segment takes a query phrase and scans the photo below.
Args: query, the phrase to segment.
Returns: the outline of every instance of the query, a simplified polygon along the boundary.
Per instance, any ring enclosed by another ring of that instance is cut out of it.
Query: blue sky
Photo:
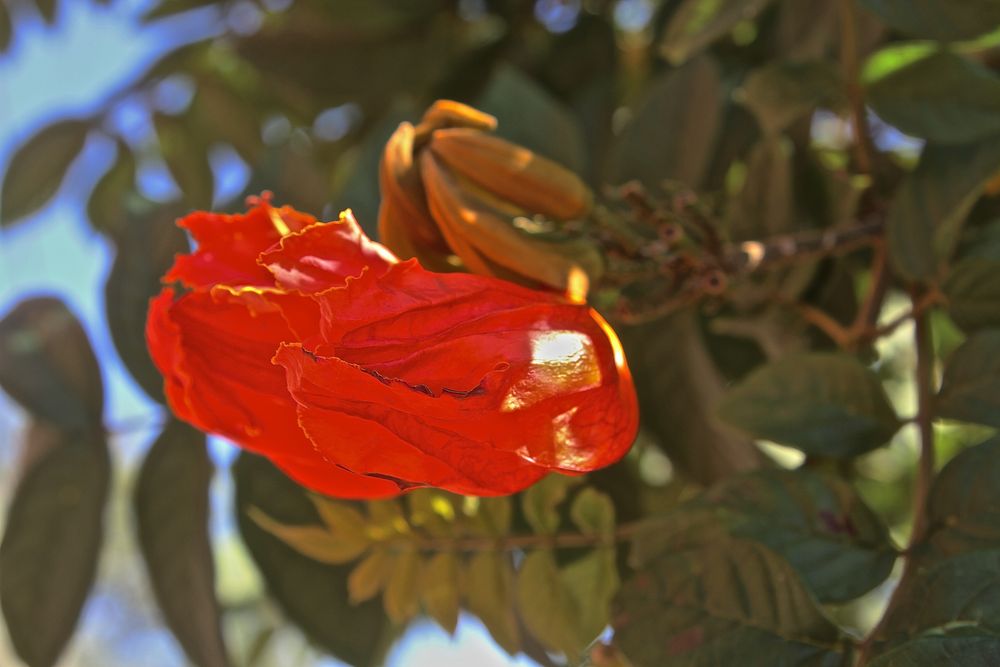
[[[105,8],[81,0],[61,1],[58,24],[47,27],[36,15],[21,14],[11,49],[0,58],[0,164],[5,169],[15,147],[37,129],[58,118],[87,113],[170,46],[190,35],[192,23],[183,21],[156,28],[139,28],[134,18],[137,9],[150,3],[140,0],[121,0]],[[106,392],[106,422],[111,432],[120,432],[113,445],[120,466],[134,463],[154,433],[160,411],[136,387],[118,360],[104,322],[103,286],[114,250],[86,224],[80,202],[114,157],[111,146],[92,140],[74,166],[55,201],[27,220],[0,232],[0,317],[25,297],[44,293],[61,297],[81,320],[102,363]],[[122,665],[138,666],[137,655],[156,667],[185,664],[175,645],[159,628],[150,601],[146,600],[136,610],[115,597],[119,582],[104,574],[111,568],[105,563],[94,597],[88,605],[76,639],[66,657],[68,665],[92,664],[98,654],[103,661],[116,654]],[[533,664],[525,660],[512,661],[492,645],[476,621],[464,617],[455,640],[425,623],[401,641],[389,661],[393,665],[476,665],[480,667]],[[24,422],[19,410],[0,393],[0,500],[6,501],[10,494],[11,465],[16,455],[16,434]],[[230,488],[223,474],[214,489],[215,529],[218,538],[232,540],[232,523],[228,517]],[[218,165],[230,194],[242,188],[243,175],[223,159]],[[172,187],[155,168],[141,176],[148,188],[167,194]],[[230,460],[233,449],[217,442],[212,449],[220,464]],[[5,663],[6,637],[0,637],[0,661]],[[197,30],[211,30],[211,22],[198,21]]]

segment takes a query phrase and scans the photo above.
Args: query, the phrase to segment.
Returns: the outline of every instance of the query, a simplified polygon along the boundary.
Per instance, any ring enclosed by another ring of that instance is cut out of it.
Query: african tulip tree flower
[[[613,463],[629,449],[637,429],[636,395],[617,337],[594,310],[556,296],[481,275],[427,272],[416,260],[401,261],[365,236],[348,210],[337,222],[323,223],[286,207],[276,208],[258,199],[245,215],[195,213],[179,221],[196,239],[197,251],[178,257],[163,281],[169,285],[151,302],[146,337],[154,361],[163,374],[170,406],[180,418],[267,457],[304,486],[334,496],[362,498],[388,497],[413,487],[432,486],[470,495],[506,494],[525,488],[552,471],[576,475]]]

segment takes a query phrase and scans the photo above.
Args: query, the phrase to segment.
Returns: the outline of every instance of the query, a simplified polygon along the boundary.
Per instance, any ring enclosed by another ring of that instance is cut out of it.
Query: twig
[[[505,552],[531,548],[600,548],[613,547],[629,540],[642,530],[649,527],[651,523],[648,519],[619,524],[611,534],[587,534],[576,532],[559,533],[550,535],[538,534],[524,534],[493,537],[483,536],[437,537],[421,536],[414,540],[412,534],[406,537],[408,547],[427,552],[437,552],[446,551],[472,553],[487,551]]]
[[[838,4],[840,24],[840,56],[855,132],[854,153],[858,168],[863,173],[872,174],[872,159],[873,149],[860,80],[860,69],[854,0],[839,0]]]

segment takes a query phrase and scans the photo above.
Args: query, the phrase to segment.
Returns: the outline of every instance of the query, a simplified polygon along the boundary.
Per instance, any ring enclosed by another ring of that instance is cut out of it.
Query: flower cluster
[[[359,498],[388,497],[414,487],[433,486],[468,495],[506,494],[526,488],[550,471],[579,474],[617,461],[630,447],[637,429],[636,395],[617,337],[596,312],[553,293],[537,291],[487,276],[429,272],[415,260],[401,261],[383,246],[368,240],[348,210],[337,222],[323,223],[287,207],[277,208],[261,197],[242,216],[197,212],[179,221],[197,241],[196,252],[178,257],[163,281],[169,285],[152,301],[147,324],[148,349],[165,379],[169,405],[180,418],[266,456],[304,486],[329,495]]]

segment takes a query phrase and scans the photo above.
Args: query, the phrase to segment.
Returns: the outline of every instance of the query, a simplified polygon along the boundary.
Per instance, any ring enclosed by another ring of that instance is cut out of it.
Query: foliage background
[[[64,117],[83,118],[23,173],[29,181],[2,202],[5,223],[27,211],[30,217],[0,230],[0,313],[34,292],[56,292],[82,320],[98,354],[109,396],[103,419],[110,432],[115,471],[100,582],[66,657],[68,664],[133,664],[140,653],[153,665],[182,663],[178,649],[159,626],[136,549],[131,502],[138,464],[163,422],[160,410],[133,384],[120,359],[155,396],[156,386],[135,335],[145,294],[178,240],[169,220],[191,207],[239,210],[242,193],[272,189],[280,202],[321,214],[349,205],[372,231],[377,205],[375,166],[390,129],[440,95],[474,102],[500,117],[501,132],[578,170],[596,185],[636,178],[654,187],[667,178],[723,196],[719,221],[736,241],[831,226],[861,218],[889,219],[891,260],[898,279],[875,314],[883,325],[908,312],[910,284],[939,287],[939,264],[959,239],[955,233],[971,208],[969,231],[958,246],[966,282],[948,287],[962,332],[941,308],[924,318],[936,344],[930,355],[939,368],[968,333],[996,325],[996,188],[972,208],[1000,161],[995,33],[935,56],[933,42],[911,43],[911,36],[947,39],[973,38],[1000,20],[994,0],[975,0],[972,19],[943,0],[923,0],[913,16],[894,1],[712,0],[318,2],[165,0],[80,3],[8,0],[17,28],[0,66],[3,159],[32,132]],[[711,411],[726,386],[738,383],[767,358],[795,349],[831,350],[840,330],[803,314],[825,311],[842,324],[852,321],[873,281],[870,252],[772,274],[708,317],[679,316],[621,330],[644,398],[646,429],[630,461],[600,482],[609,493],[627,487],[638,493],[614,495],[620,519],[671,507],[695,493],[687,481],[709,482],[757,462],[747,438],[721,426]],[[834,461],[841,443],[827,433],[809,433],[808,404],[790,430],[777,430],[755,399],[780,404],[794,368],[729,396],[728,418],[756,436],[790,442],[811,453],[810,465],[849,478],[889,528],[897,546],[906,542],[917,451],[916,424],[896,420],[915,413],[913,325],[906,317],[870,349],[849,339],[873,370],[851,365],[839,402],[856,408],[858,391],[882,383],[896,412],[876,398],[860,407],[864,423],[848,463]],[[268,602],[234,528],[229,477],[219,473],[211,490],[219,592],[230,649],[241,665],[262,645],[260,664],[286,664],[301,651],[303,665],[320,660]],[[848,590],[838,584],[854,572],[840,560],[839,577],[806,571],[828,614],[850,630],[869,630],[883,609],[893,577],[856,601],[840,604],[878,583],[888,568]],[[995,369],[977,378],[975,354],[964,370],[986,398],[967,411],[965,394],[940,414],[996,427]],[[12,490],[26,421],[19,409],[6,402],[0,414],[3,487]],[[935,425],[939,465],[990,431],[947,422]],[[868,101],[886,120],[922,139],[911,139],[857,105],[859,75],[869,76]],[[873,145],[857,151],[848,119],[853,105],[855,119],[869,123]],[[736,511],[724,516],[767,543],[767,524]],[[866,558],[886,547],[878,521],[858,541]],[[766,444],[767,452],[788,467],[802,462],[802,452]],[[661,566],[691,573],[700,565],[697,549]],[[213,441],[213,459],[223,470],[233,459],[233,449]],[[837,514],[818,532],[856,534]],[[60,166],[74,157],[89,127],[85,150],[62,183]],[[850,40],[839,30],[844,6],[854,7]],[[392,658],[406,665],[416,661],[405,641]],[[764,574],[788,567],[764,552]],[[55,202],[36,211],[38,200],[58,186]],[[127,261],[118,263],[104,292],[116,247]],[[925,140],[930,142],[921,168],[911,172]],[[723,536],[712,553],[725,553],[732,536]],[[484,664],[485,658],[455,657],[457,664]],[[716,511],[694,503],[691,516]],[[813,600],[796,587],[795,604]],[[882,48],[863,74],[860,63]],[[116,95],[131,80],[137,93]],[[780,617],[775,634],[788,640]],[[997,341],[979,338],[987,353]],[[633,605],[645,603],[633,585]]]

